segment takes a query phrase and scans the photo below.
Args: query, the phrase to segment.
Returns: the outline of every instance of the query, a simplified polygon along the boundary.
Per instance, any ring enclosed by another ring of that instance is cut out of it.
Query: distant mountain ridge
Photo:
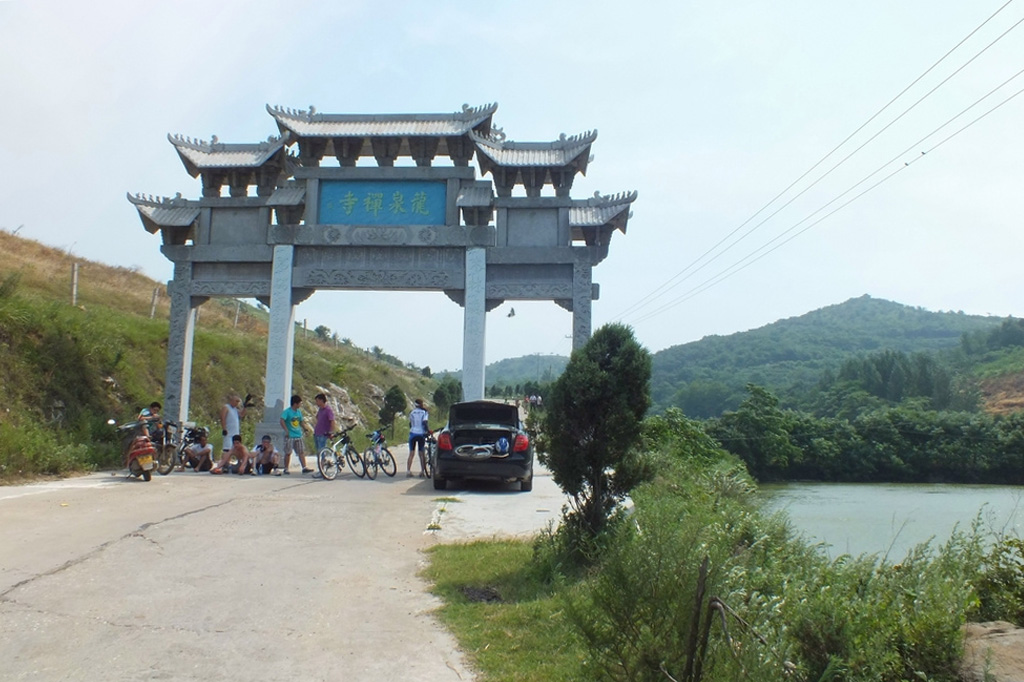
[[[487,387],[501,386],[520,387],[528,382],[539,383],[545,383],[553,381],[559,377],[570,359],[566,356],[553,354],[532,354],[525,356],[505,359],[486,365],[485,372],[485,380]],[[461,371],[438,373],[438,378],[445,376],[452,376],[461,380]]]
[[[964,314],[960,312],[933,312],[865,295],[795,317],[781,320],[757,329],[725,336],[710,336],[697,341],[665,349],[653,355],[652,380],[653,410],[659,412],[683,399],[679,392],[714,391],[724,404],[748,383],[757,383],[774,391],[817,382],[826,369],[836,369],[848,357],[880,350],[894,350],[909,353],[957,348],[963,333],[989,329],[1002,323],[1005,318]]]

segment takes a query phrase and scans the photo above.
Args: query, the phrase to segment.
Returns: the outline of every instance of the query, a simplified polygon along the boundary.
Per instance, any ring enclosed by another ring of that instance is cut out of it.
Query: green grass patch
[[[446,602],[439,612],[440,618],[458,639],[471,664],[482,673],[482,679],[497,681],[578,680],[585,653],[565,618],[562,601],[564,589],[557,587],[542,575],[533,559],[533,547],[528,541],[503,540],[437,546],[429,550],[431,560],[423,575],[434,584],[433,591]]]

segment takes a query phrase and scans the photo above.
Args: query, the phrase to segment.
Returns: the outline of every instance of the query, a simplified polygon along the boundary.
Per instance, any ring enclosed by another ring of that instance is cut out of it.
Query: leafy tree
[[[314,332],[317,338],[321,341],[326,343],[331,341],[331,330],[326,326],[321,324],[314,328]]]
[[[404,394],[399,386],[395,385],[389,389],[385,395],[383,404],[380,409],[379,414],[380,422],[383,427],[392,427],[392,432],[394,426],[396,414],[404,410],[406,406],[406,399]]]
[[[650,403],[649,389],[651,368],[650,354],[636,341],[630,328],[618,323],[600,328],[584,346],[574,351],[565,371],[552,387],[545,417],[542,461],[551,471],[554,480],[570,498],[570,509],[566,516],[567,525],[583,544],[597,537],[606,526],[608,519],[631,488],[644,478],[644,467],[639,456],[641,423]]]
[[[438,412],[442,422],[446,420],[447,412],[451,405],[461,401],[463,396],[461,383],[454,376],[448,375],[442,379],[433,395],[433,402]]]
[[[751,475],[760,480],[769,480],[783,477],[791,464],[799,461],[802,453],[790,440],[791,414],[779,409],[779,400],[764,387],[748,384],[747,389],[750,394],[737,411],[727,413],[713,423],[708,432],[720,441],[725,448],[738,455],[746,464]]]

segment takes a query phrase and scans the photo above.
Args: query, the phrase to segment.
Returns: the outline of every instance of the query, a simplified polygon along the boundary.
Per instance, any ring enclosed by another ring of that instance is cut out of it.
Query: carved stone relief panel
[[[271,290],[270,282],[269,281],[200,281],[192,283],[192,294],[206,296],[222,296],[252,298],[269,295]]]

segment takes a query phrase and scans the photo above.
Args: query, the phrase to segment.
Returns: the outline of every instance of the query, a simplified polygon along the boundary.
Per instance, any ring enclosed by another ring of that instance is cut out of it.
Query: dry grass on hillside
[[[153,294],[158,292],[154,317],[168,319],[170,303],[165,283],[158,283],[133,268],[105,265],[76,256],[72,253],[0,230],[0,251],[6,256],[0,264],[0,280],[16,272],[19,277],[19,291],[29,294],[34,293],[46,298],[71,300],[73,265],[79,264],[77,305],[87,308],[92,304],[111,305],[132,313],[148,316],[153,308]],[[234,327],[236,307],[234,301],[214,299],[201,306],[199,324],[203,327]],[[266,334],[266,324],[262,318],[246,314],[247,306],[243,306],[238,322],[239,329],[259,334]],[[154,237],[154,248],[158,248],[158,238]]]
[[[1015,373],[982,380],[979,385],[982,396],[983,408],[986,412],[993,414],[1007,414],[1024,410],[1024,374]]]

